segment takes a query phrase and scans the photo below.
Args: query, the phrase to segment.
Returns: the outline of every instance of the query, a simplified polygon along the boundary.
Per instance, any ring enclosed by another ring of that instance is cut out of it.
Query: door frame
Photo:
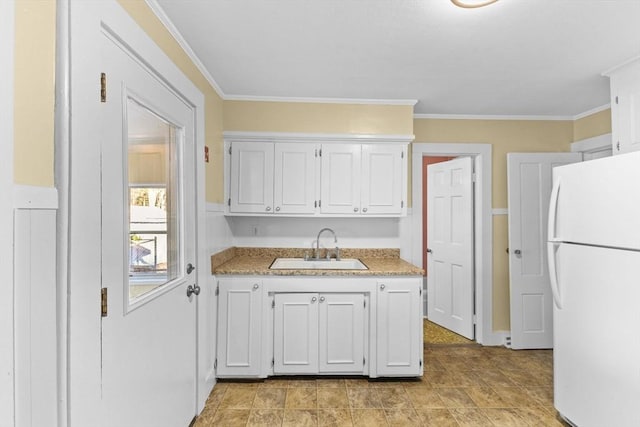
[[[14,410],[15,401],[14,388],[14,294],[13,271],[13,153],[14,137],[13,130],[14,108],[14,74],[15,60],[14,56],[15,40],[15,1],[0,1],[0,63],[8,65],[3,72],[5,77],[0,80],[0,139],[0,158],[8,160],[0,171],[0,192],[3,196],[3,200],[0,204],[0,264],[5,280],[0,287],[0,348],[4,349],[0,354],[0,374],[4,378],[0,383],[0,425],[13,426],[15,421]]]
[[[492,296],[493,298],[492,249],[493,232],[492,221],[492,144],[468,143],[412,143],[412,233],[420,238],[414,238],[412,244],[412,262],[417,265],[422,265],[422,254],[424,250],[422,240],[422,205],[423,201],[422,164],[422,156],[473,156],[476,182],[474,189],[474,252],[476,327],[475,333],[477,342],[484,345],[503,345],[505,334],[493,331],[492,315],[493,311]]]
[[[98,102],[100,70],[100,42],[104,30],[116,37],[154,73],[158,76],[181,98],[195,110],[195,140],[196,224],[196,281],[202,286],[206,286],[208,274],[205,238],[198,236],[205,231],[204,158],[204,96],[198,89],[116,1],[88,2],[58,0],[58,15],[66,13],[67,22],[58,31],[66,34],[68,42],[59,48],[57,60],[67,63],[60,68],[68,67],[68,84],[56,98],[68,99],[68,138],[57,138],[55,149],[64,155],[56,161],[56,181],[67,184],[61,186],[61,207],[59,225],[63,230],[60,236],[64,250],[60,252],[57,267],[65,273],[61,288],[66,296],[58,302],[58,309],[66,319],[60,321],[65,324],[60,353],[64,358],[65,372],[59,373],[65,388],[61,395],[65,400],[63,417],[68,425],[94,425],[96,420],[95,415],[101,413],[101,317],[98,309],[101,283],[100,240],[101,231],[100,182],[100,144],[93,143],[100,121],[100,107]],[[195,361],[197,374],[196,396],[206,385],[205,375]],[[65,126],[64,117],[57,117],[57,125]],[[200,312],[196,304],[196,316]]]

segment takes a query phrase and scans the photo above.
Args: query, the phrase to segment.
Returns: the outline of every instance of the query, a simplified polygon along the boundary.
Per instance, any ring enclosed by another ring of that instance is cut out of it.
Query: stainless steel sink
[[[326,270],[366,270],[369,268],[358,259],[345,259],[337,260],[333,259],[329,260],[322,259],[318,260],[314,259],[306,260],[302,258],[277,258],[270,267],[270,269],[284,269],[307,270],[315,270],[319,269]]]

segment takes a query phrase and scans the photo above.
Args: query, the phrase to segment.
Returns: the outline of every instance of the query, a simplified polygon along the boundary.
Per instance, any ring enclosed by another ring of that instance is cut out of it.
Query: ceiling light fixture
[[[477,8],[489,5],[490,4],[494,3],[499,0],[451,0],[453,4],[454,4],[459,7],[466,8]]]

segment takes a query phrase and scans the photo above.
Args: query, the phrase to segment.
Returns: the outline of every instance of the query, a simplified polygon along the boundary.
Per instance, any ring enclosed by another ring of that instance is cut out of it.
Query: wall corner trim
[[[21,185],[14,185],[13,192],[13,207],[16,209],[58,209],[58,192],[56,188],[50,187],[45,187]]]

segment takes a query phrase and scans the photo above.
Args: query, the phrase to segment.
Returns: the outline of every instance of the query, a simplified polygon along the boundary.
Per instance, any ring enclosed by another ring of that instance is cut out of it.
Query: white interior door
[[[428,273],[427,278],[428,300],[428,319],[469,339],[474,339],[474,274],[473,251],[474,239],[473,216],[473,159],[469,157],[463,157],[428,166],[428,217],[427,221],[428,235]]]
[[[108,83],[107,99],[102,105],[102,127],[100,135],[102,147],[102,188],[95,189],[102,194],[102,242],[94,242],[102,245],[102,285],[108,292],[108,313],[102,320],[102,426],[187,426],[196,413],[196,295],[187,296],[188,287],[198,289],[190,262],[195,264],[195,192],[194,127],[193,110],[179,98],[117,42],[105,35],[101,43],[103,64]]]
[[[508,221],[511,327],[511,344],[513,349],[542,348],[553,348],[553,324],[552,299],[546,254],[547,216],[552,183],[552,167],[581,161],[582,157],[581,153],[509,153],[507,157],[508,175],[508,198],[509,214]]]

